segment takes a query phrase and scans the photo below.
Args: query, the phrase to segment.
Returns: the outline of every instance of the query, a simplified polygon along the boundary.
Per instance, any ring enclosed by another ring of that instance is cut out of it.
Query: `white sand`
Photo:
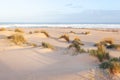
[[[84,48],[87,49],[96,48],[93,46],[95,42],[97,42],[103,38],[110,37],[114,38],[115,39],[115,43],[119,43],[120,42],[119,37],[120,37],[120,33],[112,32],[107,32],[99,31],[84,29],[71,29],[47,28],[42,28],[43,31],[43,29],[47,31],[48,31],[52,38],[48,38],[43,35],[44,34],[39,33],[31,34],[25,33],[24,35],[30,43],[31,42],[35,43],[39,45],[40,45],[42,41],[48,42],[58,48],[55,50],[46,49],[39,47],[36,48],[28,46],[19,46],[15,45],[9,41],[5,39],[1,36],[5,36],[13,34],[13,32],[11,31],[1,31],[0,48],[0,80],[92,80],[91,76],[94,77],[94,75],[98,72],[94,70],[98,67],[98,60],[95,58],[86,53],[84,54],[80,54],[76,56],[73,56],[69,54],[65,54],[67,51],[67,49],[66,49],[70,43],[68,43],[61,39],[58,40],[57,38],[62,34],[70,32],[71,30],[77,32],[77,34],[75,34],[69,33],[71,41],[72,39],[73,41],[74,37],[79,36],[82,41],[85,45]],[[119,51],[110,50],[110,55],[113,56],[117,57],[120,56]],[[90,35],[86,35],[78,34],[83,31],[90,31],[91,33]],[[25,29],[26,32],[37,30],[41,30],[41,27],[40,29],[36,28],[38,29]],[[97,80],[101,80],[100,78],[98,79],[94,79]]]

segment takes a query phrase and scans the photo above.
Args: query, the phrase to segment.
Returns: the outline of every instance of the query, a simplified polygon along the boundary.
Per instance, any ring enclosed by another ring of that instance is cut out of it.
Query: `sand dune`
[[[38,30],[38,27],[37,29],[33,28],[35,29],[25,29],[25,33],[23,34],[27,40],[27,41],[35,43],[39,45],[41,45],[41,42],[48,42],[55,46],[56,48],[55,50],[47,49],[40,47],[22,46],[16,45],[11,42],[3,37],[1,36],[8,36],[12,34],[14,34],[14,32],[10,31],[1,31],[0,34],[1,39],[0,40],[0,80],[94,80],[93,77],[96,80],[102,80],[94,75],[97,74],[97,68],[99,63],[97,59],[94,57],[93,57],[86,53],[80,54],[76,56],[73,56],[70,54],[69,53],[65,54],[67,52],[67,48],[70,43],[69,43],[64,40],[58,39],[60,35],[65,34],[65,33],[69,34],[71,42],[76,36],[80,37],[81,41],[86,45],[83,46],[86,50],[89,49],[97,48],[92,45],[100,40],[107,37],[111,37],[115,39],[115,43],[119,43],[120,42],[119,37],[120,37],[120,33],[112,32],[106,32],[93,30],[85,29],[66,29],[60,28],[62,29],[56,28],[40,28],[40,30],[44,29],[44,30],[48,31],[51,36],[52,37],[48,38],[44,35],[45,34],[39,33],[28,34],[27,32],[31,31]],[[119,51],[115,50],[109,50],[111,56],[118,57],[120,56]],[[90,31],[91,33],[92,34],[88,35],[79,34],[84,31]],[[69,33],[71,30],[76,32],[76,34]]]

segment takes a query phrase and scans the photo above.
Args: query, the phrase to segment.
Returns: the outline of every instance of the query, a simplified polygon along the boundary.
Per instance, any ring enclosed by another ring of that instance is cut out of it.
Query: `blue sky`
[[[120,0],[0,0],[0,22],[23,22],[28,23],[26,22],[47,23],[120,23]]]

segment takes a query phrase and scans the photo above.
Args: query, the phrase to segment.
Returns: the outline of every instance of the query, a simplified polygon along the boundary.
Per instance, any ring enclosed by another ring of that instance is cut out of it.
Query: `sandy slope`
[[[96,59],[95,59],[87,54],[82,54],[78,56],[73,56],[61,54],[61,51],[53,52],[51,50],[45,49],[36,48],[38,49],[33,48],[35,49],[28,49],[14,50],[6,51],[0,54],[0,69],[1,73],[0,78],[4,80],[54,80],[52,79],[57,80],[56,78],[59,77],[58,80],[62,79],[62,80],[66,79],[67,76],[69,80],[73,80],[68,77],[69,76],[74,75],[73,78],[74,79],[75,74],[79,74],[77,73],[84,70],[90,70],[90,69],[95,67]],[[62,77],[64,78],[61,78]]]
[[[75,56],[73,56],[69,54],[65,54],[67,51],[67,47],[70,43],[64,42],[66,41],[59,39],[61,40],[56,39],[62,34],[67,33],[72,30],[76,32],[78,34],[75,34],[69,33],[71,41],[74,37],[79,36],[82,41],[85,45],[84,47],[85,49],[94,48],[96,48],[92,45],[103,38],[110,37],[114,38],[116,42],[114,43],[118,43],[120,42],[119,37],[120,37],[120,33],[112,32],[108,32],[98,31],[86,29],[71,29],[47,28],[41,28],[43,29],[47,31],[48,31],[51,36],[51,38],[48,38],[43,35],[44,34],[38,33],[33,34],[31,35],[27,33],[30,31],[39,30],[37,29],[25,29],[26,33],[24,35],[27,39],[29,42],[33,42],[40,45],[42,41],[45,41],[50,43],[54,45],[57,49],[53,51],[49,49],[46,49],[39,47],[36,48],[27,46],[19,46],[15,45],[2,37],[3,35],[6,36],[14,33],[9,31],[4,31],[0,32],[1,33],[0,46],[0,80],[87,80],[92,79],[91,76],[94,77],[97,72],[96,69],[97,66],[98,68],[98,63],[97,59],[91,56],[88,55],[90,54],[82,54]],[[119,51],[110,50],[110,54],[117,57],[120,56]],[[83,31],[89,31],[92,33],[89,35],[83,35],[79,33]],[[96,78],[96,80],[102,80],[97,78]]]

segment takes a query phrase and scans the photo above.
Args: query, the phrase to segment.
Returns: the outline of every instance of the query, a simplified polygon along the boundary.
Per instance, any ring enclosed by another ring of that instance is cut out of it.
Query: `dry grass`
[[[68,32],[71,33],[76,34],[76,32],[72,31]]]
[[[45,34],[46,37],[50,37],[50,36],[47,31],[43,30],[39,31],[40,30],[35,30],[34,33],[41,33]],[[30,32],[29,32],[29,33],[33,34]]]
[[[112,61],[111,63],[110,61],[110,66],[108,68],[110,72],[110,73],[115,74],[120,74],[120,62],[116,61]]]
[[[104,38],[104,39],[94,45],[95,46],[99,46],[97,45],[101,44],[107,47],[108,46],[115,44],[114,43],[114,39],[112,38]]]
[[[50,36],[47,31],[43,30],[39,31],[47,36],[45,37],[50,37]]]
[[[24,30],[20,29],[21,28],[16,28],[15,31],[16,32],[24,33]]]
[[[91,33],[88,31],[84,33],[86,34],[84,35],[87,35]]]
[[[115,44],[115,49],[120,50],[120,44]]]
[[[34,32],[30,31],[29,34],[32,34]]]
[[[109,49],[114,48],[112,49],[120,50],[120,44],[112,44],[106,47]]]
[[[114,44],[114,39],[112,38],[104,38],[101,42],[105,43]]]
[[[78,36],[74,38],[74,40],[81,41],[79,37]]]
[[[52,49],[54,49],[54,46],[49,43],[45,42],[42,42],[42,47]]]
[[[35,30],[34,33],[40,33],[40,31],[39,30]]]
[[[73,40],[72,42],[68,47],[68,49],[72,48],[76,48],[74,49],[76,50],[75,55],[77,51],[78,54],[79,53],[85,53],[86,51],[80,47],[83,45],[84,45],[81,41],[77,39],[78,40]]]
[[[88,31],[86,32],[82,32],[81,34],[87,35],[91,33]]]
[[[63,36],[62,34],[59,38],[59,39],[63,39],[62,38],[66,40],[68,43],[70,41],[69,36],[70,35],[65,34]]]
[[[111,74],[120,74],[120,58],[113,58],[108,61],[104,62],[100,64],[100,68],[104,69],[108,69]]]
[[[109,60],[110,58],[110,56],[108,52],[106,52],[106,49],[104,45],[101,44],[97,46],[97,50],[91,50],[87,51],[91,54],[89,55],[92,55],[98,58],[99,61],[102,62],[105,60]]]
[[[75,37],[73,41],[71,42],[73,43],[77,43],[79,45],[84,45],[81,41],[79,37]]]
[[[12,39],[10,40],[17,45],[25,44],[27,42],[23,35],[19,34],[14,34],[10,36],[8,36],[8,39]]]
[[[8,29],[4,28],[0,28],[0,31],[6,31]]]
[[[38,45],[34,43],[27,43],[29,46],[38,47]]]
[[[102,61],[107,59],[108,61],[110,58],[108,51],[107,53],[106,50],[105,46],[100,44],[99,46],[98,44],[97,51],[98,51],[97,56],[100,62],[102,62]]]
[[[105,46],[105,47],[109,49],[113,49],[120,50],[120,44],[114,44],[114,39],[112,38],[106,38],[104,39],[98,43],[94,44],[94,46],[97,46],[101,44]]]
[[[97,46],[97,50],[101,52],[101,53],[105,53],[106,51],[106,49],[104,45],[100,44]]]

